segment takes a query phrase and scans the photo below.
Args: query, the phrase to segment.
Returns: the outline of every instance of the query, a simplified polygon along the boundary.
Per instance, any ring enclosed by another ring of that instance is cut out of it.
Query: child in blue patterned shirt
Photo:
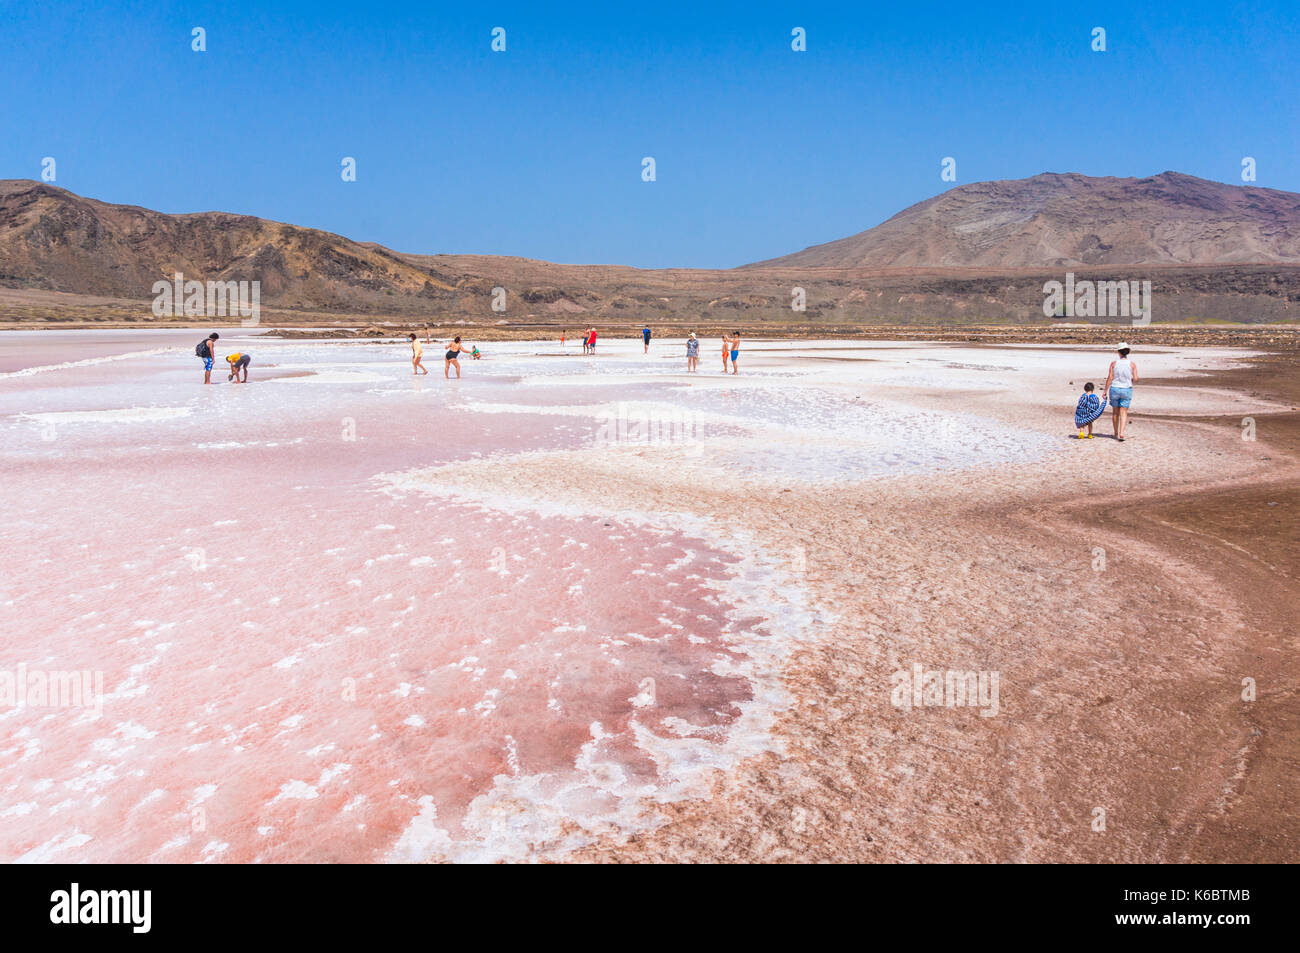
[[[1091,381],[1084,385],[1084,392],[1081,396],[1076,407],[1075,416],[1075,425],[1078,430],[1077,439],[1093,439],[1093,422],[1102,416],[1105,410],[1105,405],[1094,392],[1094,385]]]

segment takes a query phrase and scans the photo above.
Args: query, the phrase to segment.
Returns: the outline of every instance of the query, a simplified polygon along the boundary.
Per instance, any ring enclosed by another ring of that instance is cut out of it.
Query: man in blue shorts
[[[215,358],[215,342],[220,338],[218,333],[212,332],[207,339],[196,346],[196,355],[204,359],[205,373],[205,384],[211,384],[211,373]]]

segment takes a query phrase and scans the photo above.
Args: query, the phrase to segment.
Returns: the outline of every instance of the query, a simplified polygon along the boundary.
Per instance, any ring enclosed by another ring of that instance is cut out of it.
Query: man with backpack
[[[211,384],[211,373],[215,358],[215,343],[219,338],[219,333],[213,332],[208,338],[200,342],[195,348],[196,355],[204,360],[205,370],[205,384]]]

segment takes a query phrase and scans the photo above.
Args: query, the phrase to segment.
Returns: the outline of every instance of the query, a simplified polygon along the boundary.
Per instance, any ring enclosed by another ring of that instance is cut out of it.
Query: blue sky
[[[853,234],[949,187],[939,176],[942,157],[957,159],[957,184],[1054,172],[1141,176],[1171,169],[1239,185],[1242,157],[1257,159],[1257,185],[1300,192],[1299,3],[1187,3],[1133,10],[1134,3],[630,4],[176,3],[31,4],[0,0],[0,178],[40,178],[42,157],[56,158],[57,185],[91,197],[174,212],[218,210],[260,215],[420,253],[465,252],[642,266],[730,267]],[[191,28],[206,28],[207,52],[191,51]],[[506,52],[491,52],[491,30],[506,28]],[[341,181],[344,156],[357,160],[357,182]],[[807,52],[791,50],[792,28],[807,30]],[[1089,48],[1096,25],[1106,29],[1107,52]],[[644,156],[656,158],[656,182],[641,180]]]

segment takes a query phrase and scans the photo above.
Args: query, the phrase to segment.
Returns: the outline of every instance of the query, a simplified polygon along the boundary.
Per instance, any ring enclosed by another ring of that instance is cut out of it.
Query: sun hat
[[[1131,349],[1129,344],[1126,342],[1121,342],[1115,346],[1115,350]]]

